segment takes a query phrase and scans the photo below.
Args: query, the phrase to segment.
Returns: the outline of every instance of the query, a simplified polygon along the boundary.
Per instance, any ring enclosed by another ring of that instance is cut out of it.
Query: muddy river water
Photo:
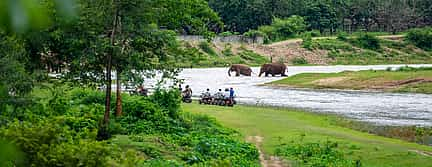
[[[300,108],[315,112],[332,113],[363,121],[385,125],[409,125],[432,126],[432,95],[418,94],[383,93],[375,92],[349,91],[319,90],[277,88],[258,85],[281,79],[281,77],[257,77],[256,73],[251,77],[228,77],[227,72],[227,68],[207,68],[205,69],[184,69],[179,77],[185,80],[185,85],[187,84],[191,86],[194,92],[194,96],[199,96],[200,93],[209,87],[213,93],[219,88],[223,89],[233,87],[236,92],[237,102],[244,104]],[[397,68],[403,65],[374,65],[372,66],[315,66],[293,67],[288,68],[288,75],[290,76],[301,73],[314,72],[322,73],[339,72],[348,70],[352,71],[367,70],[371,69],[376,70],[386,70],[388,67]],[[259,68],[252,68],[255,73],[259,72]],[[411,65],[415,67],[432,65]]]

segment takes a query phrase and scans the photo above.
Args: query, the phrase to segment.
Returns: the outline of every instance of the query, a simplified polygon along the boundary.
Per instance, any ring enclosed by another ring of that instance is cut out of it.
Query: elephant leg
[[[236,72],[236,77],[239,77],[240,75],[240,69],[237,69]]]
[[[269,73],[267,71],[265,74],[265,77],[268,77]]]

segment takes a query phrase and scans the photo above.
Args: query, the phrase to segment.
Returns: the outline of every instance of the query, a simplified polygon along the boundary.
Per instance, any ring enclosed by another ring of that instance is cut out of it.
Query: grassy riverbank
[[[237,130],[246,136],[258,136],[262,137],[262,149],[268,155],[273,155],[277,149],[279,155],[290,161],[294,159],[300,159],[294,154],[288,154],[296,151],[305,152],[311,149],[316,149],[317,143],[325,143],[330,140],[333,143],[337,143],[336,151],[342,153],[346,161],[358,161],[364,166],[372,167],[403,166],[432,166],[432,156],[421,155],[432,152],[432,148],[430,147],[388,138],[373,135],[337,126],[331,116],[326,116],[298,111],[291,109],[282,109],[262,107],[241,106],[237,106],[233,108],[228,108],[213,106],[205,106],[194,104],[184,104],[183,110],[212,116],[224,125]],[[295,166],[302,165],[291,162]],[[285,151],[286,154],[280,154]],[[283,150],[286,148],[293,148],[289,149]]]
[[[395,71],[385,70],[378,71],[370,70],[355,72],[350,72],[330,73],[326,74],[320,73],[308,73],[296,75],[285,79],[269,83],[268,85],[301,88],[326,89],[340,89],[363,90],[376,90],[390,92],[399,92],[422,93],[432,94],[432,68],[420,68],[418,69],[405,67]]]

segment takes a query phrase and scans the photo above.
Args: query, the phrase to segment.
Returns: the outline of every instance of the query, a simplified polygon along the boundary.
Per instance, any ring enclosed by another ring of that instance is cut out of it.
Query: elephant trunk
[[[228,72],[228,76],[231,77],[231,69],[229,69]]]
[[[259,74],[258,77],[262,77],[261,76],[263,72],[263,70],[261,69]]]

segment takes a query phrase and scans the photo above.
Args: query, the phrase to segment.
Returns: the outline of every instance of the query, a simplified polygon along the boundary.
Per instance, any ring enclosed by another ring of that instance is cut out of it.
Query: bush
[[[232,45],[229,43],[225,45],[223,51],[222,49],[222,53],[224,56],[231,57],[229,56],[234,56],[233,52],[232,51]]]
[[[302,43],[302,47],[308,49],[308,50],[312,50],[312,38],[311,33],[307,32],[309,33],[305,33],[302,38],[303,42]]]
[[[41,107],[41,111],[25,112],[25,119],[20,121],[16,120],[7,121],[0,124],[0,140],[6,140],[16,145],[27,156],[22,166],[168,166],[185,166],[189,165],[202,166],[258,166],[258,151],[253,145],[240,141],[238,133],[230,129],[224,128],[212,118],[204,116],[180,112],[180,93],[177,89],[166,90],[158,89],[151,97],[146,97],[123,95],[123,106],[124,116],[110,119],[110,125],[106,130],[115,137],[101,142],[95,140],[104,112],[104,106],[100,99],[103,92],[79,89],[70,91],[64,91],[61,100],[53,100],[61,102],[54,102],[46,108]],[[1,159],[9,162],[1,162],[0,164],[16,164],[13,157],[2,158]],[[48,107],[53,107],[62,112],[51,113],[53,109]],[[0,119],[13,117],[5,117],[5,112],[1,112]],[[44,112],[43,108],[48,110],[48,114],[38,114]],[[144,157],[156,159],[144,161]],[[125,141],[121,136],[132,139]],[[150,135],[152,140],[146,140]],[[37,101],[47,103],[46,101]]]
[[[432,28],[427,28],[423,29],[414,29],[409,31],[406,37],[406,38],[409,42],[422,49],[427,50],[432,50]]]
[[[267,38],[268,41],[272,42],[279,41],[294,37],[298,34],[304,31],[305,31],[306,27],[305,21],[304,21],[303,17],[294,15],[286,19],[283,19],[275,18],[270,26],[261,26],[257,29],[261,32],[264,33]]]
[[[151,101],[159,106],[162,110],[167,112],[168,116],[172,118],[178,118],[180,110],[181,100],[180,92],[176,89],[164,90],[166,89],[157,89],[154,93],[150,98]]]
[[[404,67],[400,67],[393,71],[403,71],[407,72],[414,71],[419,71],[432,70],[432,67],[421,67],[417,68],[408,66],[402,66]]]
[[[348,39],[348,34],[345,32],[342,31],[337,34],[337,39],[341,41],[347,41]]]
[[[311,36],[314,37],[320,37],[321,35],[320,31],[318,30],[314,30],[310,31]]]
[[[244,33],[243,35],[250,38],[264,37],[267,35],[262,32],[257,30],[249,30],[249,31]]]
[[[58,117],[53,119],[49,119],[35,123],[23,122],[14,122],[5,127],[0,130],[0,136],[14,143],[25,153],[27,158],[24,166],[74,166],[78,165],[87,166],[110,166],[113,164],[121,163],[122,159],[118,159],[122,153],[120,151],[115,145],[111,145],[105,142],[98,142],[94,140],[96,134],[94,128],[86,128],[82,129],[78,132],[74,130],[68,125],[67,120],[62,117]],[[127,158],[131,160],[136,158],[131,156]]]
[[[380,41],[377,37],[367,34],[363,34],[359,36],[353,43],[358,46],[365,49],[376,50],[382,49],[381,48]]]
[[[283,156],[288,158],[297,160],[301,164],[305,166],[314,166],[318,167],[331,166],[356,167],[362,166],[359,160],[356,161],[347,159],[344,155],[344,153],[338,149],[338,143],[336,142],[327,141],[323,143],[297,143],[293,142],[293,144],[282,144],[275,150],[275,154],[279,156]]]
[[[308,64],[308,62],[305,58],[301,57],[296,57],[292,60],[292,64],[297,65],[303,65]]]
[[[201,50],[208,54],[212,56],[217,56],[217,55],[216,51],[212,48],[208,42],[204,41],[203,41],[198,44],[198,45]]]

